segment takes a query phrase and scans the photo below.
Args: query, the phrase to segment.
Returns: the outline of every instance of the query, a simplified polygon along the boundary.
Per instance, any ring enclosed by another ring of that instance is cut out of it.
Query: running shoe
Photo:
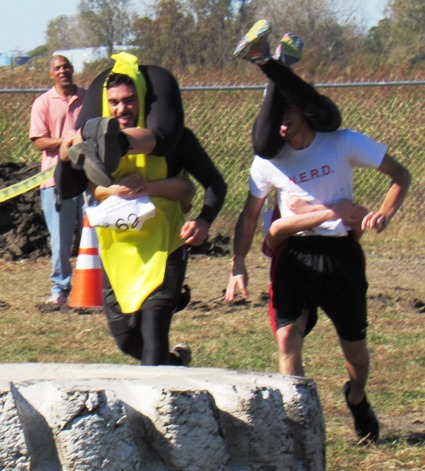
[[[302,50],[304,46],[303,40],[291,33],[287,32],[283,36],[275,51],[273,58],[280,61],[286,65],[290,66],[300,61],[302,56]]]
[[[191,349],[188,345],[181,343],[180,343],[175,346],[171,352],[179,361],[179,363],[183,366],[187,366],[191,363],[192,357],[192,353]]]
[[[92,139],[87,139],[81,143],[73,145],[69,148],[68,155],[72,163],[72,168],[84,171],[88,180],[89,180],[96,185],[105,187],[109,187],[113,181],[112,174],[108,172],[104,164],[101,160],[99,156],[96,144]]]
[[[362,444],[366,444],[370,442],[376,443],[379,438],[379,423],[375,414],[370,404],[367,399],[366,394],[361,402],[355,405],[349,403],[348,398],[350,390],[350,382],[346,382],[343,389],[346,403],[354,419],[354,426],[356,433]]]
[[[98,156],[108,172],[113,173],[118,166],[122,155],[121,148],[119,142],[120,128],[118,120],[113,117],[97,117],[89,119],[85,122],[82,128],[82,135],[84,140],[91,139],[95,142]]]
[[[253,25],[249,31],[239,42],[233,54],[234,58],[238,57],[255,63],[260,63],[265,61],[270,58],[269,50],[269,46],[267,39],[271,31],[271,24],[266,20],[259,20]]]

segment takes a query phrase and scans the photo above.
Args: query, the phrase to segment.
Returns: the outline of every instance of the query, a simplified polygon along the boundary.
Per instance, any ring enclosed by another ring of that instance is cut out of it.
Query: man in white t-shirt
[[[314,130],[299,106],[287,102],[279,134],[286,142],[276,157],[266,160],[256,156],[251,167],[248,197],[235,229],[232,268],[225,301],[232,302],[238,289],[244,298],[248,298],[245,258],[251,246],[260,213],[267,196],[274,189],[281,217],[271,228],[268,240],[272,249],[280,244],[279,253],[274,255],[272,276],[273,308],[279,359],[279,369],[282,374],[303,376],[302,353],[304,338],[316,324],[318,306],[323,309],[335,326],[346,361],[349,379],[344,388],[346,402],[353,416],[357,435],[364,441],[377,441],[379,436],[379,423],[367,399],[365,391],[369,368],[369,355],[366,340],[367,319],[366,300],[367,285],[363,253],[358,241],[359,232],[369,228],[382,232],[400,207],[410,185],[410,173],[388,155],[386,146],[362,134],[347,130],[323,133]],[[353,171],[355,167],[373,168],[391,178],[391,185],[379,210],[362,213],[353,202]],[[360,224],[356,224],[356,213],[361,215]]]

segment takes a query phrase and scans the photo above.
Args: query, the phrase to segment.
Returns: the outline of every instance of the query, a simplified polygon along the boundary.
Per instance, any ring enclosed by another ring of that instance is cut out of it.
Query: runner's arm
[[[235,228],[234,239],[234,253],[231,264],[231,272],[225,296],[225,300],[230,303],[234,300],[237,289],[239,289],[243,298],[247,298],[249,294],[247,289],[248,281],[248,274],[246,269],[245,260],[252,243],[257,225],[258,219],[266,198],[256,198],[249,193],[244,208],[239,217]]]
[[[401,206],[406,196],[411,180],[411,176],[408,170],[402,165],[386,154],[381,164],[377,170],[391,178],[391,184],[389,189],[379,210],[369,212],[364,218],[362,222],[362,229],[375,229],[379,234],[386,228],[393,217]]]

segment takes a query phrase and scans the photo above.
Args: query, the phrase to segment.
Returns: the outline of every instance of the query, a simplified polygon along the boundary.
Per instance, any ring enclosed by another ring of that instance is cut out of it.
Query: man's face
[[[63,87],[67,87],[73,84],[73,67],[65,58],[61,57],[55,57],[51,62],[49,74],[50,78],[54,81],[56,86]]]
[[[121,129],[125,129],[131,127],[136,127],[137,125],[139,113],[139,100],[135,88],[128,85],[122,84],[108,89],[107,93],[111,116],[117,118]]]
[[[285,140],[290,140],[299,134],[299,133],[304,132],[304,126],[308,123],[300,107],[291,103],[285,104],[285,111],[284,111],[282,124],[280,130],[280,134]]]

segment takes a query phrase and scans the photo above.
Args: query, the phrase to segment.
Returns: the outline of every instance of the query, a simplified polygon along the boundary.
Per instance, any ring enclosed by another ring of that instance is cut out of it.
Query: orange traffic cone
[[[84,220],[75,271],[70,299],[68,303],[69,307],[100,307],[103,305],[102,298],[102,274],[100,257],[99,256],[97,235],[95,229],[90,226],[87,214],[86,213]]]

